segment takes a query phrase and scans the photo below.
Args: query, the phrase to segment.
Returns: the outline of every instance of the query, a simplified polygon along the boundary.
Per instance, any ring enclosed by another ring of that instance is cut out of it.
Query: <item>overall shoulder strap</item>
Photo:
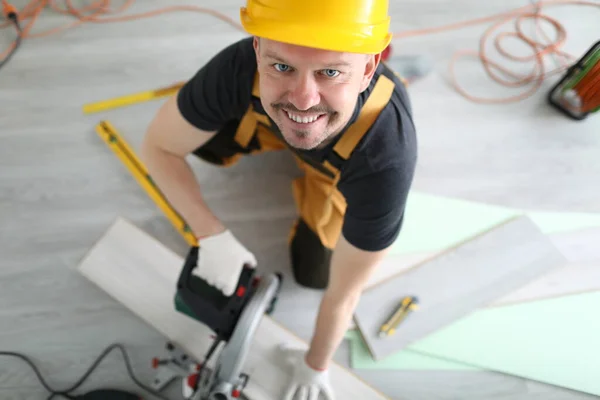
[[[251,99],[247,109],[239,124],[235,135],[235,139],[238,144],[243,147],[247,147],[255,132],[257,123],[261,123],[269,127],[271,125],[267,116],[255,111],[253,104],[253,99]],[[253,80],[252,93],[252,97],[260,98],[259,83],[259,76],[258,71],[256,71]]]
[[[259,98],[260,97],[259,80],[259,76],[258,69],[255,73],[253,81],[252,94],[252,96]]]
[[[357,119],[347,130],[336,144],[333,150],[340,157],[344,160],[347,160],[357,145],[370,128],[390,99],[394,89],[394,82],[383,74],[379,76],[372,92],[363,106]]]
[[[260,102],[259,75],[258,71],[256,71],[254,76],[252,92],[252,96],[259,100]],[[268,127],[270,127],[271,123],[267,115],[256,111],[257,110],[253,109],[254,115],[257,120]]]

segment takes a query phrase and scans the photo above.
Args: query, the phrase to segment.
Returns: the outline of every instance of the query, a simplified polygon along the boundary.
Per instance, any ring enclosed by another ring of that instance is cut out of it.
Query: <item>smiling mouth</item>
[[[283,110],[290,120],[297,123],[302,124],[309,124],[315,122],[327,114],[325,114],[301,115],[291,113],[285,110]]]

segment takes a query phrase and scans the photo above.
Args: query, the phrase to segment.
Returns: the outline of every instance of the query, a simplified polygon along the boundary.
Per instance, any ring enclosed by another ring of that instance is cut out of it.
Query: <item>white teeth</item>
[[[298,123],[311,123],[317,120],[320,115],[309,117],[302,117],[294,115],[288,112],[286,112],[289,118],[294,121]]]

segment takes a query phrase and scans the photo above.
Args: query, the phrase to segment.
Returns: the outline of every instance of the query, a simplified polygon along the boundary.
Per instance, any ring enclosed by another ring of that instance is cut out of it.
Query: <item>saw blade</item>
[[[239,399],[239,395],[245,385],[249,377],[241,372],[243,368],[256,331],[263,316],[271,311],[276,300],[281,285],[282,277],[280,273],[266,275],[260,278],[254,293],[241,313],[233,332],[229,340],[220,352],[215,364],[212,378],[206,381],[211,388],[204,392],[209,392],[208,398],[228,400]],[[199,392],[202,392],[206,388],[200,388]],[[231,394],[237,392],[235,396]]]

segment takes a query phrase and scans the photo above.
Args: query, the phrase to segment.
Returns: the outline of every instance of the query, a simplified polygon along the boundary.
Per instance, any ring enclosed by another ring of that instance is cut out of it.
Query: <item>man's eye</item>
[[[332,69],[325,69],[324,72],[328,77],[334,77],[338,75],[339,73],[339,71]]]
[[[284,72],[288,70],[289,68],[290,67],[284,64],[277,63],[275,64],[274,65],[275,69],[276,69],[281,72]]]

